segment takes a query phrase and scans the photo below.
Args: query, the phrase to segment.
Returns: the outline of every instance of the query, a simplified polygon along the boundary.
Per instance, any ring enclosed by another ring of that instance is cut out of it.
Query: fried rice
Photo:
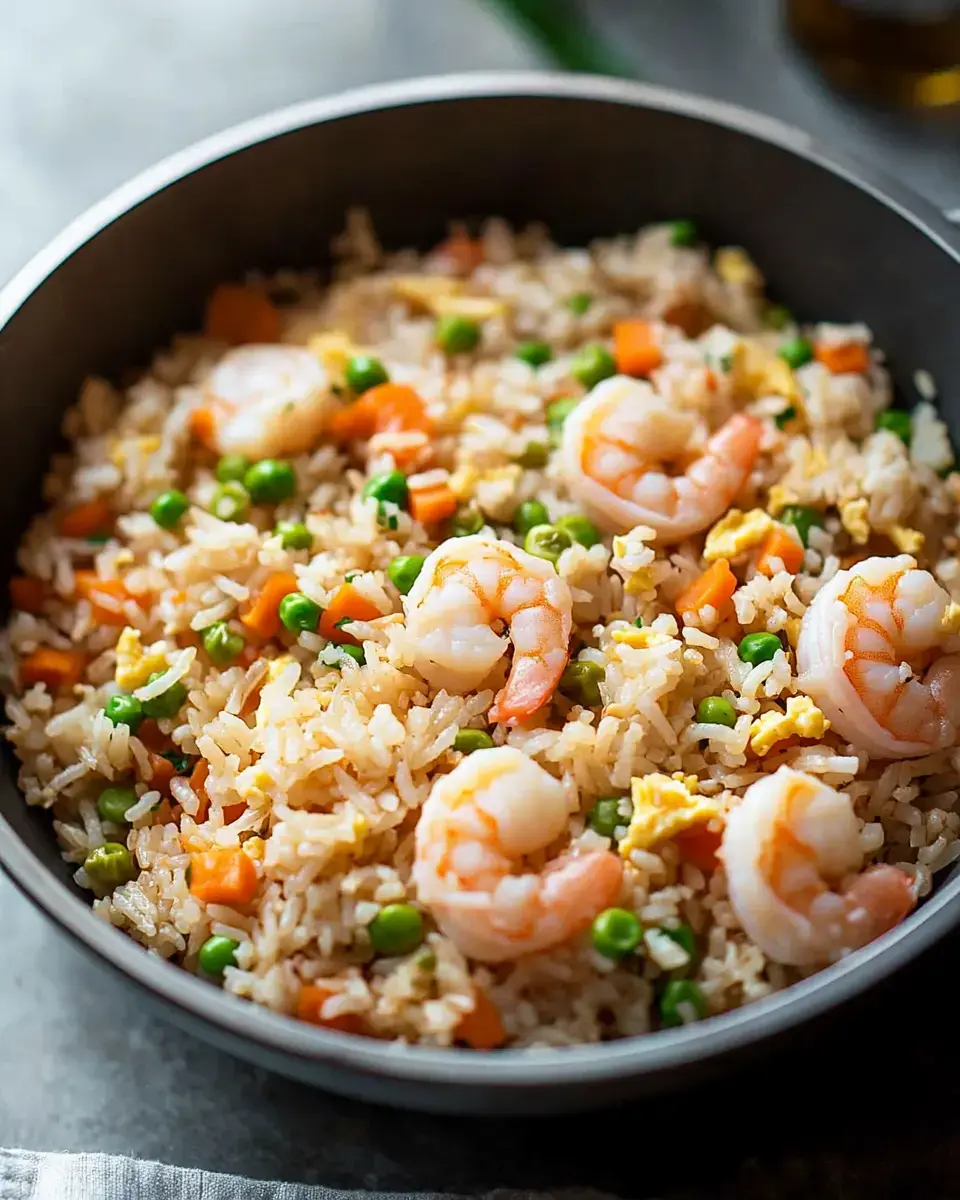
[[[257,336],[210,312],[204,334],[179,336],[130,387],[87,378],[63,425],[70,451],[55,458],[45,484],[47,506],[23,538],[4,648],[8,725],[26,803],[48,809],[64,856],[101,917],[154,953],[250,1002],[349,1032],[435,1045],[566,1045],[648,1033],[664,1023],[664,986],[682,978],[695,988],[683,1019],[722,1012],[768,995],[813,969],[774,962],[743,929],[728,892],[720,842],[726,816],[755,782],[788,765],[850,797],[866,862],[890,863],[910,875],[918,899],[960,854],[956,748],[891,761],[874,759],[828,726],[798,722],[797,631],[820,588],[867,555],[910,554],[960,601],[959,476],[927,375],[905,439],[880,418],[894,403],[890,378],[865,326],[799,325],[765,296],[763,276],[742,248],[709,248],[665,223],[581,249],[558,248],[538,226],[518,232],[493,219],[472,239],[459,227],[430,254],[385,253],[364,213],[350,213],[333,281],[291,272],[244,282]],[[665,546],[643,525],[568,544],[554,565],[572,595],[571,658],[598,665],[598,703],[559,688],[533,716],[514,724],[487,722],[510,658],[465,695],[431,685],[420,671],[391,563],[425,557],[457,531],[523,545],[514,517],[524,501],[539,501],[553,522],[581,511],[568,489],[550,405],[588,390],[573,368],[584,346],[609,348],[616,323],[640,318],[655,332],[660,360],[649,376],[658,394],[711,429],[737,411],[762,421],[761,451],[730,511],[695,535]],[[436,783],[468,756],[453,745],[465,728],[487,733],[480,743],[517,748],[562,783],[570,812],[562,835],[526,866],[536,872],[551,855],[628,848],[617,906],[636,917],[640,939],[627,955],[604,954],[590,928],[547,950],[496,963],[469,960],[419,901],[413,875],[418,815]],[[368,354],[420,398],[430,429],[337,439],[322,429],[305,452],[291,457],[293,492],[276,501],[224,509],[231,490],[204,423],[206,379],[239,340],[306,346],[332,381],[327,417],[360,403],[346,377],[350,358]],[[758,535],[797,504],[817,510],[798,569],[757,570]],[[660,779],[704,800],[696,840],[682,823],[637,837],[632,816]],[[347,584],[354,605],[337,624],[257,622],[257,605],[281,576],[320,611],[340,613]],[[457,507],[435,523],[370,493],[369,480],[400,469],[412,493],[433,491]],[[737,575],[731,608],[677,612],[677,599],[721,557]],[[861,346],[864,370],[836,373],[817,358],[792,367],[777,352],[801,333],[812,346]],[[371,934],[380,913],[402,904],[420,913],[414,947],[392,954]],[[236,904],[202,888],[212,852],[244,856]],[[452,354],[437,345],[437,321],[463,320],[480,334],[476,348]],[[779,652],[759,665],[742,660],[737,648],[748,633],[776,634]],[[173,488],[190,502],[177,521],[159,523],[150,506]],[[108,715],[112,698],[131,697],[153,717],[125,723]],[[734,714],[731,724],[703,723],[697,706],[723,696]],[[213,660],[203,634],[220,622],[236,655]],[[125,846],[131,868],[111,878],[96,850]],[[493,1008],[496,1036],[470,1033],[478,1004]],[[597,830],[596,803],[617,797],[615,829]],[[133,789],[119,820],[100,796],[115,787]],[[536,338],[549,360],[532,366],[516,350]],[[306,525],[308,538],[283,537],[281,522]]]

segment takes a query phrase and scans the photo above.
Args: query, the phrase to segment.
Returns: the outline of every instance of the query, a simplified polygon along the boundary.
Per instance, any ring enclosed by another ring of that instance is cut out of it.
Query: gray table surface
[[[478,1190],[500,1186],[541,1188],[582,1183],[628,1196],[763,1196],[956,1195],[960,1189],[960,1143],[953,1137],[951,1112],[957,1101],[955,1038],[941,1035],[925,1016],[956,993],[956,971],[942,970],[960,946],[948,947],[820,1038],[813,1052],[795,1052],[705,1091],[597,1117],[535,1122],[476,1122],[393,1113],[323,1095],[259,1072],[156,1023],[94,965],[65,944],[4,879],[0,879],[0,1144],[38,1149],[103,1150],[252,1175],[367,1188]],[[468,0],[167,0],[162,4],[109,0],[0,0],[0,276],[7,275],[72,216],[130,174],[204,134],[267,109],[355,84],[441,71],[528,66],[538,62],[532,49]],[[787,119],[889,167],[945,207],[960,204],[957,118],[880,116],[831,95],[782,42],[772,0],[585,0],[592,16],[634,54],[647,79],[751,105]]]

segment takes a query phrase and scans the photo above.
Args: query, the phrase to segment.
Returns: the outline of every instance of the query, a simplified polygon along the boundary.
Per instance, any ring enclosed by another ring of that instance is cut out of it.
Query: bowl
[[[20,532],[40,504],[40,478],[57,443],[60,419],[86,373],[120,376],[175,332],[199,326],[204,298],[215,284],[252,268],[323,265],[349,206],[367,206],[386,245],[428,247],[443,236],[448,219],[496,214],[517,222],[544,220],[559,241],[575,246],[668,217],[692,216],[712,242],[744,244],[763,267],[772,291],[802,317],[866,321],[888,354],[896,385],[909,403],[914,370],[923,367],[948,385],[940,405],[956,436],[960,434],[960,347],[949,302],[960,286],[957,246],[948,223],[927,204],[865,166],[839,160],[796,129],[724,104],[626,82],[538,73],[444,77],[371,88],[286,109],[215,136],[155,166],[88,211],[28,264],[0,293],[0,477],[3,570],[9,571]],[[149,954],[95,916],[59,856],[47,814],[26,808],[16,786],[16,763],[7,751],[0,776],[0,861],[16,883],[62,930],[171,1019],[204,1039],[270,1069],[341,1093],[410,1108],[447,1112],[547,1112],[591,1107],[694,1082],[768,1046],[884,979],[942,936],[960,917],[958,872],[951,872],[922,907],[891,933],[835,966],[771,998],[687,1028],[599,1045],[490,1054],[397,1045],[314,1028],[243,1002]]]

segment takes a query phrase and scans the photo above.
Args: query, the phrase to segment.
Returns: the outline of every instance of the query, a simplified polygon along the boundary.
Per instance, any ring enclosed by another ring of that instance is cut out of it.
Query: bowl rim
[[[474,1087],[550,1088],[556,1085],[587,1084],[665,1072],[692,1060],[714,1060],[801,1025],[861,993],[909,962],[960,922],[960,876],[945,883],[897,929],[844,960],[776,994],[695,1025],[603,1043],[537,1050],[504,1050],[490,1056],[468,1050],[402,1045],[343,1034],[299,1022],[228,994],[154,956],[106,922],[47,869],[0,814],[0,863],[21,891],[55,923],[111,967],[189,1018],[284,1058],[398,1080]],[[169,156],[135,176],[82,213],[29,260],[0,291],[0,333],[30,296],[67,260],[95,235],[158,192],[212,163],[259,143],[311,125],[390,108],[488,98],[541,98],[607,102],[682,116],[735,131],[788,151],[841,178],[900,216],[960,265],[960,243],[946,218],[928,201],[854,156],[827,151],[811,136],[782,121],[727,103],[675,90],[613,78],[542,71],[495,71],[438,75],[364,87],[289,106],[232,126]]]

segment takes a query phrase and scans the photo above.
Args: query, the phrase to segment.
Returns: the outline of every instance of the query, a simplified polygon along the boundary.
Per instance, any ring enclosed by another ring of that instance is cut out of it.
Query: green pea
[[[475,322],[460,316],[448,315],[439,317],[435,329],[435,343],[445,354],[452,355],[469,353],[476,348],[480,340],[480,328]]]
[[[565,532],[576,542],[588,548],[597,544],[600,540],[600,535],[595,525],[582,515],[578,514],[568,514],[557,519],[555,523],[556,528]]]
[[[142,701],[142,709],[144,716],[155,719],[171,718],[177,714],[187,698],[187,688],[181,681],[177,681],[161,694],[148,700]],[[165,672],[154,672],[148,678],[147,683],[151,683],[157,680]]]
[[[674,926],[661,926],[661,932],[681,947],[693,961],[697,956],[696,936],[691,926],[685,923],[680,923]]]
[[[97,807],[100,818],[118,824],[126,823],[125,813],[138,801],[138,794],[133,786],[113,786],[103,790],[97,800]]]
[[[823,527],[823,515],[813,507],[802,505],[788,505],[782,511],[778,519],[782,524],[793,526],[805,548],[808,544],[809,533],[812,526]]]
[[[584,292],[580,292],[575,294],[568,299],[567,304],[570,311],[575,315],[584,315],[590,308],[593,302],[593,297],[590,293]]]
[[[514,512],[513,521],[513,528],[518,535],[525,535],[537,525],[549,525],[549,513],[545,505],[537,500],[526,500],[521,503]]]
[[[301,592],[294,592],[285,596],[280,602],[278,612],[282,624],[291,632],[295,634],[305,631],[314,632],[318,626],[322,611],[319,605]]]
[[[86,540],[89,544],[96,545],[105,545],[110,539],[110,534],[94,534],[87,537]]]
[[[175,528],[189,508],[190,502],[184,493],[176,489],[171,489],[161,493],[156,497],[151,505],[150,512],[156,524],[164,529],[171,530]]]
[[[393,559],[387,569],[388,576],[402,596],[407,595],[413,586],[422,569],[425,562],[425,557],[418,555],[403,555]]]
[[[415,907],[406,903],[393,903],[382,908],[367,928],[374,948],[379,954],[394,956],[408,954],[418,947],[423,939],[423,922],[421,914]]]
[[[733,367],[733,353],[727,353],[720,356],[717,361],[718,368],[725,374],[730,374]]]
[[[581,659],[568,664],[561,676],[557,689],[566,697],[572,701],[586,707],[598,707],[602,701],[600,685],[605,678],[605,669],[600,665],[588,659]]]
[[[628,823],[629,818],[621,815],[620,809],[622,801],[621,797],[615,796],[600,798],[587,815],[587,822],[591,829],[602,836],[609,838],[614,838],[616,829]]]
[[[575,397],[562,397],[548,405],[545,414],[548,431],[548,435],[551,445],[555,447],[560,445],[563,435],[563,430],[566,419],[579,403],[579,399]]]
[[[780,348],[778,353],[794,371],[805,365],[813,360],[814,356],[813,348],[809,340],[800,335],[786,341]]]
[[[365,660],[365,654],[362,646],[344,645],[340,645],[338,648],[342,654],[353,660],[359,665],[363,665]]]
[[[437,961],[435,953],[429,950],[422,950],[413,961],[418,970],[425,972],[431,972],[436,969]]]
[[[493,738],[485,731],[471,728],[465,728],[459,730],[455,738],[452,749],[468,755],[474,751],[492,748],[494,744]]]
[[[699,702],[696,713],[696,722],[703,724],[720,725],[731,729],[736,725],[737,715],[733,705],[723,697],[717,696],[705,697]]]
[[[160,756],[170,762],[174,769],[176,774],[180,776],[186,776],[191,774],[194,760],[192,756],[175,750],[161,752]]]
[[[264,459],[252,465],[245,474],[243,482],[254,504],[260,505],[277,504],[293,496],[296,490],[296,476],[292,466],[288,461],[277,459]]]
[[[238,523],[243,521],[249,513],[250,503],[250,497],[244,485],[237,481],[230,481],[219,486],[214,492],[210,508],[211,513],[220,520]]]
[[[797,410],[793,405],[789,405],[776,415],[774,419],[775,423],[779,429],[783,430],[789,423],[797,417]]]
[[[389,382],[389,374],[379,359],[366,355],[355,355],[348,360],[345,371],[345,377],[348,387],[357,394],[361,394],[374,387]]]
[[[363,490],[363,497],[368,498],[373,497],[379,501],[392,503],[401,508],[405,508],[407,504],[409,495],[406,477],[402,472],[394,470],[389,472],[371,477],[366,483]]]
[[[198,965],[203,972],[211,976],[221,976],[228,966],[236,966],[235,953],[239,946],[238,942],[225,936],[213,935],[205,941],[198,952]]]
[[[541,469],[549,462],[550,447],[543,443],[530,442],[516,461],[526,469]]]
[[[131,855],[127,848],[120,843],[108,842],[91,851],[84,860],[83,869],[91,881],[103,888],[110,890],[135,878],[137,874]]]
[[[594,919],[591,929],[591,939],[596,950],[605,957],[616,959],[622,958],[632,953],[640,943],[642,936],[642,927],[636,916],[623,908],[607,908]]]
[[[216,479],[221,483],[242,482],[245,475],[250,466],[249,458],[240,454],[231,454],[221,457],[217,464],[215,472]]]
[[[690,219],[679,219],[670,223],[670,241],[673,246],[682,247],[694,247],[699,240],[697,225]]]
[[[912,424],[910,414],[901,410],[890,409],[878,414],[876,418],[876,430],[886,430],[896,435],[903,441],[905,445],[909,446],[912,438]]]
[[[531,528],[524,537],[523,548],[527,553],[546,560],[556,565],[561,554],[573,544],[573,540],[567,532],[549,524],[539,524]]]
[[[204,630],[202,636],[203,649],[217,666],[226,666],[237,659],[244,650],[246,643],[243,636],[231,630],[226,621],[218,621]]]
[[[519,344],[515,351],[515,356],[533,368],[537,368],[551,361],[552,357],[552,350],[546,342],[533,340]]]
[[[615,360],[609,350],[600,345],[584,346],[574,357],[571,364],[571,373],[586,389],[591,389],[604,380],[616,374]]]
[[[274,534],[281,536],[281,544],[284,549],[295,550],[311,550],[313,542],[313,536],[302,522],[279,521],[275,527]]]
[[[644,622],[642,616],[639,616],[635,619],[634,624],[636,628],[644,628]]]
[[[755,666],[761,663],[772,660],[776,653],[782,648],[780,640],[776,635],[766,632],[759,632],[746,635],[739,644],[738,653],[741,660]]]
[[[706,1000],[700,987],[691,980],[671,980],[664,985],[659,1002],[661,1025],[665,1027],[675,1027],[696,1021],[706,1016],[708,1011]]]
[[[763,315],[763,324],[769,329],[780,331],[793,322],[793,315],[785,306],[776,304],[768,304]]]
[[[485,525],[484,516],[476,508],[460,508],[451,520],[450,527],[451,536],[456,537],[470,536],[479,533]]]
[[[116,726],[123,724],[128,726],[133,733],[145,715],[142,705],[133,695],[118,694],[109,698],[104,707],[104,712],[107,718]]]

